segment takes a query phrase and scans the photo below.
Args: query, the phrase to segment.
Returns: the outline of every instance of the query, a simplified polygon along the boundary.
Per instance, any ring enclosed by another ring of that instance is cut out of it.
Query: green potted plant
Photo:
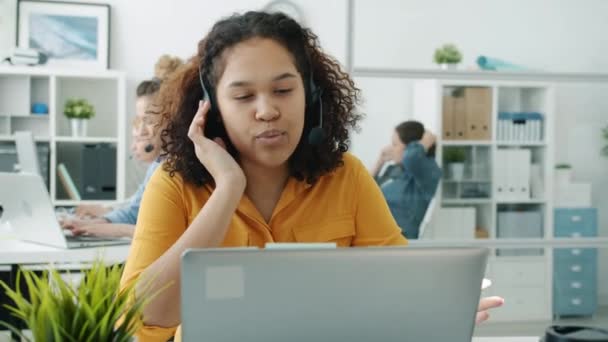
[[[13,316],[25,323],[27,329],[31,331],[34,341],[129,341],[141,324],[141,313],[144,307],[149,302],[150,297],[143,299],[134,296],[135,283],[119,292],[119,284],[123,266],[118,265],[107,267],[100,261],[96,261],[90,270],[85,271],[82,282],[77,286],[64,279],[57,270],[44,271],[41,276],[33,271],[18,271],[15,290],[0,280],[0,284],[13,304],[6,306]],[[28,341],[17,328],[5,322],[0,323]],[[21,292],[21,282],[25,282],[28,295]]]
[[[572,174],[572,166],[569,164],[565,163],[555,164],[555,184],[560,185],[566,185],[570,183],[571,182]]]
[[[464,177],[464,163],[466,159],[466,152],[464,148],[456,147],[446,148],[444,151],[444,161],[447,166],[449,174],[453,180],[462,181]]]
[[[85,99],[81,98],[73,98],[67,100],[64,107],[64,114],[70,121],[72,132],[72,136],[77,137],[83,137],[87,135],[87,120],[91,119],[95,114],[95,110],[93,106]]]
[[[444,44],[444,45],[436,49],[434,55],[434,59],[435,63],[439,65],[443,69],[455,69],[462,59],[462,54],[454,44]]]

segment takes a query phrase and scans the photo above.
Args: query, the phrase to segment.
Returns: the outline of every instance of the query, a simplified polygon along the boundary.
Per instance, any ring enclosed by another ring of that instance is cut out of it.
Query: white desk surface
[[[81,262],[85,263],[94,261],[98,258],[102,258],[104,262],[110,263],[117,262],[124,262],[127,258],[130,246],[128,245],[65,249],[58,248],[31,243],[21,241],[6,235],[0,235],[0,265],[25,264],[71,263],[77,263]]]
[[[538,337],[474,337],[471,342],[539,342],[540,338]]]

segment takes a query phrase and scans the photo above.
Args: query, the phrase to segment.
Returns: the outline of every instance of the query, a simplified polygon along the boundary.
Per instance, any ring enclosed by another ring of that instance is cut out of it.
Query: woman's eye
[[[281,94],[285,94],[289,93],[294,89],[290,88],[286,88],[284,89],[279,89],[275,90],[276,93]]]
[[[235,96],[236,101],[237,100],[246,100],[252,97],[252,95],[248,94],[244,95]]]

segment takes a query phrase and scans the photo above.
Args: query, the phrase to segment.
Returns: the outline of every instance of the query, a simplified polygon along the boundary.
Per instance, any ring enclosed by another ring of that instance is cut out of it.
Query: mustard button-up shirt
[[[361,162],[346,152],[343,159],[344,163],[334,171],[323,176],[313,185],[290,178],[272,214],[270,221],[266,222],[247,196],[243,196],[233,217],[222,245],[226,247],[256,246],[263,247],[268,242],[335,242],[340,247],[402,245],[408,244],[394,219],[378,186]],[[146,187],[139,214],[135,233],[122,281],[123,286],[136,279],[142,271],[167,251],[186,230],[214,191],[210,185],[200,187],[185,182],[177,172],[172,178],[161,166],[155,173]],[[167,328],[144,326],[138,333],[138,341],[165,341],[175,334],[177,342],[181,340],[178,327]]]

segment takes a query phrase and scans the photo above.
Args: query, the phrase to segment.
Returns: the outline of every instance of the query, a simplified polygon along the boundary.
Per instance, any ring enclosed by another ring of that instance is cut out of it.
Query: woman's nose
[[[256,114],[256,119],[263,121],[272,121],[278,119],[280,116],[280,112],[276,105],[273,104],[271,100],[267,97],[263,97],[258,100]]]

